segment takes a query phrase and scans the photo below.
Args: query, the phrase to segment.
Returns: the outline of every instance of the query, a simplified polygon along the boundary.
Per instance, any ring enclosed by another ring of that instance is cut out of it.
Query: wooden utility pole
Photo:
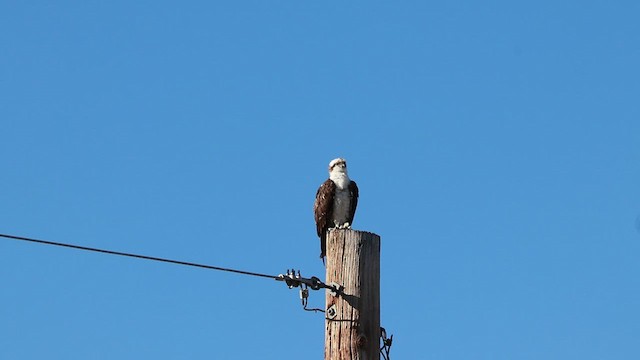
[[[344,287],[341,293],[336,296],[327,291],[326,298],[325,347],[324,360],[380,360],[380,237],[372,233],[348,229],[330,229],[327,235],[326,284],[336,283]]]

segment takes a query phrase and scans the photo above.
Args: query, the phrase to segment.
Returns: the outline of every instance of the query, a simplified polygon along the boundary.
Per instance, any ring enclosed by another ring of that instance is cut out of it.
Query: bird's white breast
[[[331,219],[336,226],[344,225],[348,220],[348,216],[350,209],[350,202],[351,200],[348,187],[350,183],[350,180],[346,174],[342,173],[333,174],[333,172],[330,177],[333,182],[335,183],[336,187],[333,204],[332,219]]]
[[[334,198],[333,211],[333,221],[336,226],[340,226],[348,221],[348,215],[350,207],[350,198],[348,190],[340,190],[336,189],[336,193]]]

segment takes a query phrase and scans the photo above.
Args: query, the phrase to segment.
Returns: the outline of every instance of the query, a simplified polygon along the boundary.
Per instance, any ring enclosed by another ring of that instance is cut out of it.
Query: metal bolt
[[[330,319],[334,319],[337,315],[337,310],[335,304],[333,304],[327,309],[326,313],[328,318]]]

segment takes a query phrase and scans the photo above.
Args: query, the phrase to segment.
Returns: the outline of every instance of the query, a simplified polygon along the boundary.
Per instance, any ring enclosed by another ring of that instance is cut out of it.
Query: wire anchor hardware
[[[296,271],[295,269],[287,269],[286,274],[279,274],[276,280],[279,281],[284,281],[287,286],[291,289],[295,287],[299,287],[300,297],[303,309],[307,311],[321,312],[325,312],[324,310],[317,308],[307,308],[309,293],[309,287],[313,290],[328,289],[333,296],[338,296],[344,288],[336,283],[329,285],[324,284],[320,279],[314,276],[310,278],[306,278],[301,276],[300,270]]]
[[[380,329],[381,333],[381,337],[380,338],[381,342],[380,353],[383,359],[385,360],[389,360],[390,358],[390,353],[389,355],[391,348],[393,339],[393,335],[392,335],[388,338],[387,339],[387,334],[385,329],[386,328],[382,327]]]
[[[279,274],[274,280],[280,281],[284,281],[290,289],[300,286],[304,284],[313,290],[318,290],[323,288],[330,290],[332,294],[340,295],[344,287],[335,283],[328,285],[324,283],[318,278],[314,276],[310,278],[305,278],[300,275],[300,270],[296,271],[295,269],[287,270],[286,274]]]

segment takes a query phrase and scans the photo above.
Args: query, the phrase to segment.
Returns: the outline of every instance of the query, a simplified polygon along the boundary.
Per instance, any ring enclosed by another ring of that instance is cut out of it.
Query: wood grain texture
[[[345,287],[342,294],[336,298],[327,291],[326,298],[326,309],[335,306],[336,314],[334,319],[325,320],[325,360],[366,360],[379,359],[380,318],[380,237],[372,233],[348,229],[330,229],[327,234],[327,261],[326,284],[334,282]]]

